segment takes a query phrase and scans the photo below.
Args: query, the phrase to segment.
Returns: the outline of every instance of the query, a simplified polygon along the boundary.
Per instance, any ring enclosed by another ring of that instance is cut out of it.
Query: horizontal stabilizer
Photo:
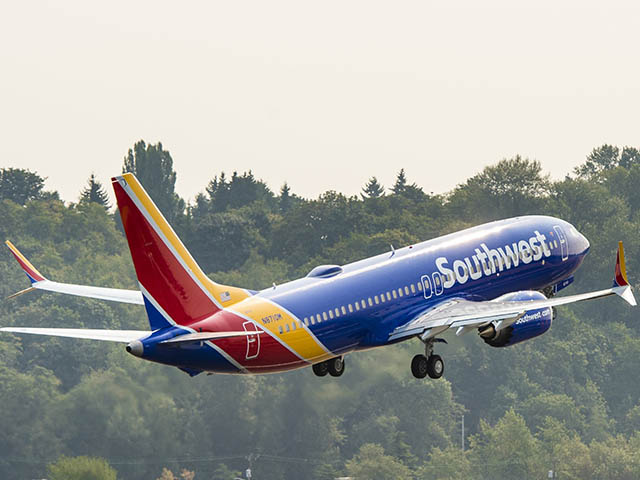
[[[127,343],[147,336],[152,333],[149,331],[125,330],[80,329],[54,328],[39,328],[17,327],[2,327],[0,331],[13,333],[34,334],[63,337],[88,339],[106,341],[120,342]]]

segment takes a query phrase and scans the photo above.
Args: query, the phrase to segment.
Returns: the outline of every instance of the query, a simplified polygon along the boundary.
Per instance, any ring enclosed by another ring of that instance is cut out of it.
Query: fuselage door
[[[254,335],[247,335],[246,338],[247,344],[247,348],[246,359],[252,359],[257,357],[259,353],[260,347],[260,337],[259,333]],[[245,331],[250,332],[256,332],[257,329],[254,323],[248,321],[243,323],[243,327]]]
[[[436,295],[441,295],[443,292],[443,280],[441,275],[440,272],[434,272],[432,275],[433,281],[433,285],[434,291]]]
[[[421,277],[421,281],[423,286],[423,290],[424,298],[427,299],[431,297],[433,293],[431,282],[429,275],[424,275]]]
[[[557,240],[560,245],[562,258],[562,262],[568,259],[568,246],[567,239],[563,231],[560,226],[553,226],[557,236]]]

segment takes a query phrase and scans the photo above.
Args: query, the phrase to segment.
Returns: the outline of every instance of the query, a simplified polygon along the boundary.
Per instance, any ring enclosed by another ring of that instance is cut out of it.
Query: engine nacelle
[[[534,338],[544,333],[550,328],[553,318],[553,309],[549,307],[537,309],[529,310],[513,324],[500,330],[496,330],[496,324],[493,323],[478,330],[480,335],[486,343],[494,347],[504,347],[513,345],[520,342]],[[520,291],[507,294],[495,299],[498,301],[519,301],[542,300],[547,298],[542,293],[535,291]]]

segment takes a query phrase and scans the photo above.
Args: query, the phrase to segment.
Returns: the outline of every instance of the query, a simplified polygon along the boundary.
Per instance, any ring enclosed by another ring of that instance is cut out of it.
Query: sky
[[[121,171],[124,156],[137,140],[163,144],[173,157],[179,195],[190,200],[218,173],[251,170],[277,192],[285,180],[298,195],[312,198],[329,189],[355,195],[372,175],[390,188],[400,168],[427,192],[444,193],[489,165],[517,154],[539,160],[552,178],[564,178],[595,147],[604,143],[640,146],[640,1],[542,0],[527,2],[510,0],[392,1],[137,1],[36,0],[0,4],[0,168],[25,167],[47,178],[46,188],[58,190],[64,200],[75,201],[92,172],[104,183]]]

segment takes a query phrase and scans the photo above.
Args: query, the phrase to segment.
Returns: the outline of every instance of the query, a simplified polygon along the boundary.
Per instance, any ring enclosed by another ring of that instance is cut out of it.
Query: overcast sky
[[[583,160],[592,148],[603,143],[640,146],[640,1],[604,1],[344,1],[108,1],[3,2],[0,11],[0,167],[26,167],[47,177],[47,189],[57,189],[65,200],[75,200],[92,171],[104,182],[121,171],[123,157],[136,140],[161,141],[173,156],[179,195],[191,200],[216,173],[251,170],[277,191],[286,180],[296,193],[312,198],[329,188],[355,195],[372,174],[389,187],[401,167],[428,192],[445,192],[491,163],[518,154],[539,160],[554,178],[561,178]]]

